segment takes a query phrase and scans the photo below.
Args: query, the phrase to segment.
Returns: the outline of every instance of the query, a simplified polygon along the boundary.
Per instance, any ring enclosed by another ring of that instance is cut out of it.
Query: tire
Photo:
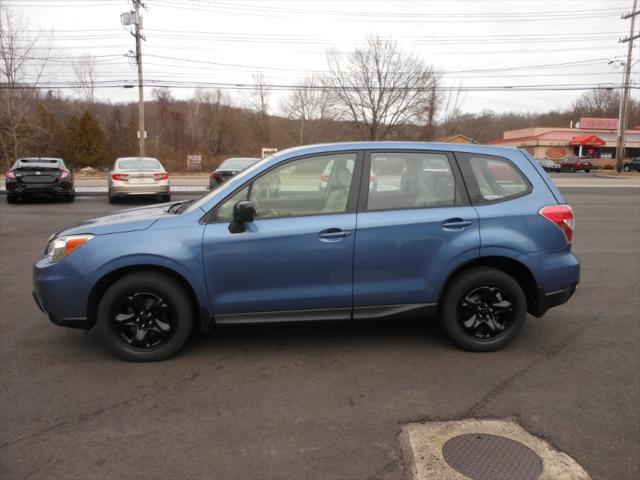
[[[585,173],[588,173],[586,174],[590,173],[591,169],[585,169]]]
[[[576,171],[574,167],[571,167],[570,169],[570,173],[576,173]]]
[[[116,198],[113,196],[112,195],[110,191],[108,194],[108,200],[109,204],[115,204],[116,202]]]
[[[108,349],[121,359],[134,362],[151,362],[164,360],[173,356],[183,347],[190,335],[194,321],[193,307],[188,293],[183,286],[169,276],[151,272],[141,272],[127,275],[118,280],[106,290],[99,303],[97,317],[97,327],[101,340]],[[121,317],[120,322],[115,319]]]
[[[520,285],[510,276],[503,271],[487,267],[475,267],[458,273],[451,281],[444,294],[440,310],[440,321],[448,337],[460,348],[475,352],[489,352],[499,350],[514,340],[521,330],[527,315],[526,297]],[[503,305],[498,309],[495,305],[510,301],[510,307]],[[471,327],[468,322],[473,318],[477,318]],[[490,328],[491,323],[503,330]],[[482,308],[482,314],[475,313]]]
[[[630,172],[630,167],[628,166],[624,166],[623,168],[624,172]]]
[[[170,202],[171,200],[171,195],[169,194],[167,194],[162,196],[162,201],[165,202]]]
[[[7,203],[12,204],[14,204],[18,202],[18,198],[16,196],[12,195],[6,195]]]

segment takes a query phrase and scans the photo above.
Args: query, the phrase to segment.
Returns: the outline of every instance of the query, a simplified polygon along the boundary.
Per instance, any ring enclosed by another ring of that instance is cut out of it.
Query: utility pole
[[[634,0],[632,12],[622,16],[622,19],[631,19],[630,29],[630,33],[628,37],[620,40],[620,43],[628,43],[627,58],[625,68],[624,81],[621,95],[622,97],[620,105],[618,129],[616,152],[616,171],[621,172],[623,167],[623,163],[625,146],[625,133],[628,115],[628,102],[630,86],[630,79],[632,59],[632,52],[634,40],[640,37],[640,34],[635,35],[635,18],[638,13],[637,6],[637,0]]]
[[[146,133],[145,129],[144,106],[144,91],[143,78],[142,59],[141,42],[143,38],[141,31],[142,31],[142,18],[140,15],[141,0],[133,0],[135,11],[135,29],[136,51],[136,59],[138,78],[139,108],[139,129],[138,133],[139,141],[139,157],[145,157],[145,139]]]

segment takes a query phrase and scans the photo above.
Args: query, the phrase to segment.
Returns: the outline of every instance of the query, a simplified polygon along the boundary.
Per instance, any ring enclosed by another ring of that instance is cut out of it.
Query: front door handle
[[[446,229],[452,229],[461,230],[473,224],[471,221],[460,218],[452,218],[446,220],[442,222],[442,227]]]
[[[337,241],[343,238],[350,236],[352,232],[344,230],[337,228],[330,228],[319,232],[319,239],[327,241]]]

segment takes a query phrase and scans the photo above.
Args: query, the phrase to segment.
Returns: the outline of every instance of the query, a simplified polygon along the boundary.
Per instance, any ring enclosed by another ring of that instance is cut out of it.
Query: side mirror
[[[245,223],[253,221],[257,212],[251,201],[244,200],[236,203],[233,208],[233,218],[228,228],[231,233],[243,233],[245,230]]]

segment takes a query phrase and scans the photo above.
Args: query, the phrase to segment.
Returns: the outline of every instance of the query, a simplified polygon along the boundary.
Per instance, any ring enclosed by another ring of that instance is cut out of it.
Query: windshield
[[[218,170],[242,170],[246,168],[260,160],[256,158],[231,158],[233,159],[228,159],[222,162],[222,164],[218,168]]]
[[[126,159],[119,159],[117,162],[117,169],[122,170],[156,170],[163,169],[159,161],[155,159],[151,158],[128,158]]]
[[[207,203],[211,196],[219,194],[220,192],[231,191],[238,185],[242,183],[244,178],[249,175],[270,157],[258,161],[235,176],[230,180],[224,183],[215,189],[199,198],[199,199],[190,204],[189,208],[184,212],[191,212]],[[222,198],[224,198],[224,193]]]

